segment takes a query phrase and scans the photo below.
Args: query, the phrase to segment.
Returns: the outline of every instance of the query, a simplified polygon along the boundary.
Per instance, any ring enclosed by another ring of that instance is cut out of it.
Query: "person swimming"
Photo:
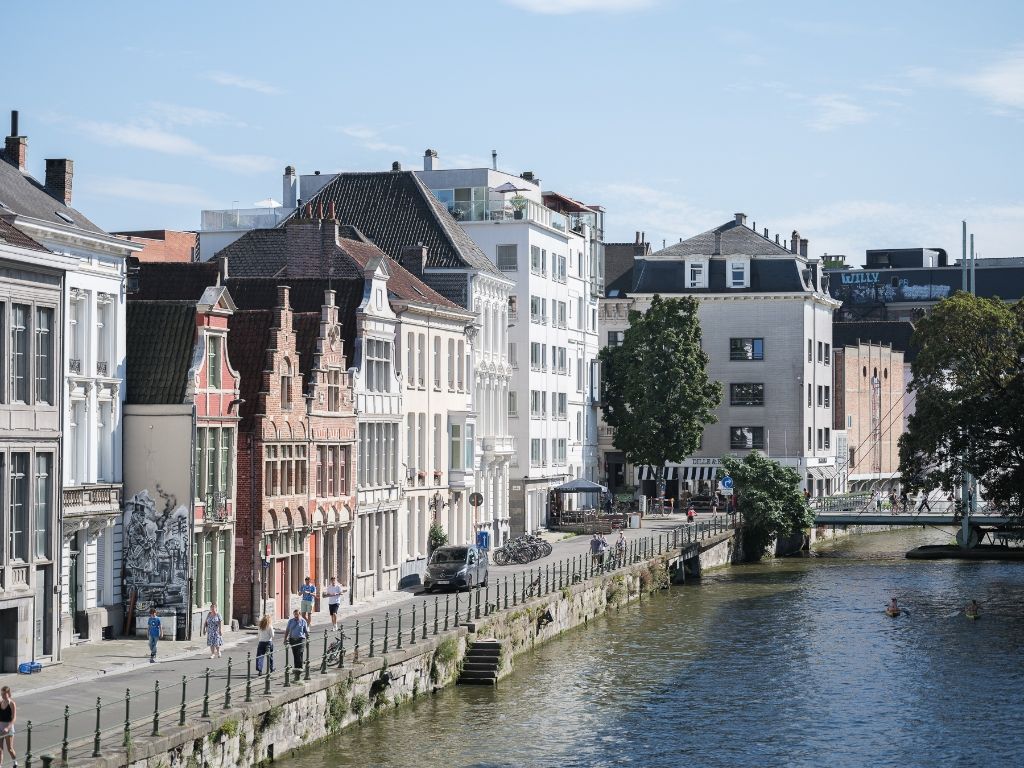
[[[980,606],[976,600],[972,599],[965,609],[965,613],[968,618],[975,619],[980,618]]]
[[[894,617],[899,615],[901,611],[900,607],[898,606],[897,599],[894,597],[892,597],[885,611],[887,615]]]

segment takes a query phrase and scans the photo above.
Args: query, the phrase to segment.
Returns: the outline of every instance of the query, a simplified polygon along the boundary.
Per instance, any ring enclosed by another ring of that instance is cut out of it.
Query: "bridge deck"
[[[960,521],[951,514],[897,514],[866,512],[820,512],[815,514],[815,525],[836,525],[921,526],[925,525],[948,526],[959,525]],[[1004,515],[975,515],[971,517],[972,525],[979,525],[999,527],[1007,525],[1011,520]]]

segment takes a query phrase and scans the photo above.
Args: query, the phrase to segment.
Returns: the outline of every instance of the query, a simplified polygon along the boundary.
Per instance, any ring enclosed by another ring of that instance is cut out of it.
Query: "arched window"
[[[291,390],[293,377],[292,366],[288,358],[284,358],[282,365],[280,380],[280,390],[281,406],[283,410],[290,410],[292,406],[292,394]]]

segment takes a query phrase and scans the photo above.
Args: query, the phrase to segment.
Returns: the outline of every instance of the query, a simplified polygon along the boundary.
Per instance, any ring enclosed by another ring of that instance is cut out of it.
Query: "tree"
[[[721,402],[721,385],[710,380],[707,373],[708,357],[701,347],[701,331],[697,314],[698,302],[691,297],[663,299],[656,294],[647,313],[631,311],[622,344],[601,349],[602,377],[602,397],[605,420],[615,431],[615,444],[631,463],[663,468],[666,462],[679,462],[697,450],[705,425],[716,421],[714,410]],[[658,487],[664,489],[663,478]]]
[[[756,450],[741,459],[730,455],[722,458],[723,468],[732,477],[743,524],[743,547],[747,559],[758,560],[763,557],[773,538],[794,535],[813,525],[814,517],[799,488],[800,477],[796,470],[769,459]]]
[[[909,389],[916,392],[916,408],[900,441],[901,478],[906,487],[952,491],[960,485],[964,471],[973,474],[983,486],[987,497],[1007,506],[1013,514],[1021,515],[1024,498],[1024,302],[1011,306],[996,298],[981,298],[960,292],[936,305],[931,314],[919,320],[912,340],[920,350],[912,366],[913,378]]]

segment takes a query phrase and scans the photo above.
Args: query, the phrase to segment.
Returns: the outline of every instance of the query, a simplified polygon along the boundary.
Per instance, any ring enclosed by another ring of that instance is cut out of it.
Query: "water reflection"
[[[1018,640],[1024,623],[1020,564],[907,561],[902,554],[912,546],[948,540],[946,531],[919,530],[851,539],[818,556],[741,567],[707,577],[701,585],[675,589],[641,607],[630,606],[593,622],[589,629],[573,631],[517,662],[518,671],[495,688],[453,688],[350,730],[296,758],[305,766],[443,766],[756,765],[1016,765],[1024,743],[1018,720],[1024,698]],[[962,606],[973,597],[983,604],[983,620],[971,623],[962,616]],[[893,594],[907,610],[897,619],[886,618],[882,609]]]

